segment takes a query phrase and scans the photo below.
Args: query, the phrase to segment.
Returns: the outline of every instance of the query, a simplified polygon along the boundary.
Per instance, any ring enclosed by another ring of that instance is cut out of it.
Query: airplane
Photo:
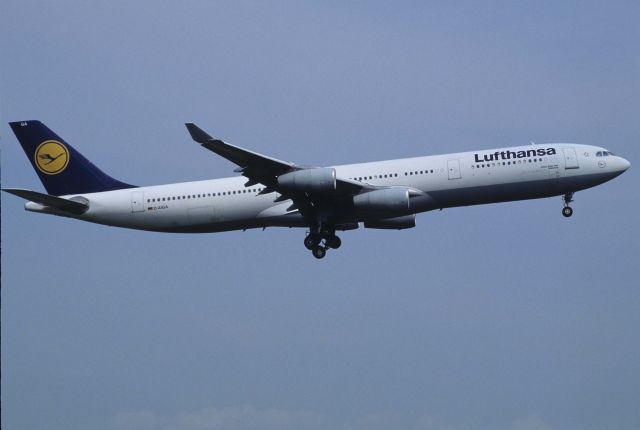
[[[10,122],[9,124],[48,193],[10,188],[4,191],[28,200],[25,210],[66,217],[106,225],[157,232],[202,233],[273,227],[298,227],[308,229],[303,244],[318,259],[325,257],[327,250],[340,248],[342,242],[335,232],[357,229],[361,225],[374,229],[408,229],[416,226],[416,214],[432,210],[473,205],[562,196],[564,217],[574,214],[570,205],[575,192],[602,184],[620,175],[630,167],[630,162],[602,147],[564,143],[535,144],[514,147],[327,167],[309,167],[272,158],[225,142],[209,135],[193,123],[185,124],[192,139],[203,147],[235,164],[237,177],[140,187],[119,181],[104,173],[39,120]]]

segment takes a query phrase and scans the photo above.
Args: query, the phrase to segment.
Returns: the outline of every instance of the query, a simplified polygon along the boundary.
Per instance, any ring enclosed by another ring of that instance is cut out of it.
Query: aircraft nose
[[[619,157],[620,159],[620,167],[623,172],[627,170],[630,166],[631,165],[629,161],[621,157]]]

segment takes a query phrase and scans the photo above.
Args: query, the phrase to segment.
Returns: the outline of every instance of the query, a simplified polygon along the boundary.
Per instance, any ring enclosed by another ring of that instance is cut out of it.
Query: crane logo
[[[42,172],[49,175],[55,175],[60,173],[65,170],[69,162],[69,152],[65,145],[55,140],[47,140],[39,145],[36,150],[34,157],[37,168]]]

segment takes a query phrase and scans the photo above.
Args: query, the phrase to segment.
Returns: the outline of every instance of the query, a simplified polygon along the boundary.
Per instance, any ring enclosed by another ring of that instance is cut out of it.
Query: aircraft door
[[[568,169],[575,169],[579,168],[578,162],[575,150],[574,148],[563,148],[563,151],[565,163],[565,170]]]
[[[451,180],[456,179],[460,179],[461,177],[460,167],[459,160],[457,159],[451,159],[447,161],[448,171],[448,179]]]
[[[144,212],[144,193],[141,191],[134,191],[131,195],[131,203],[132,213],[140,212]]]

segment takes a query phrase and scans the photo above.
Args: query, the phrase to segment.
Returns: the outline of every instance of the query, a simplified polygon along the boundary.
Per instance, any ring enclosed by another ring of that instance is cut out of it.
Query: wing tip
[[[193,140],[201,144],[202,144],[208,141],[215,140],[215,139],[200,128],[196,124],[192,123],[184,123],[191,136]]]

